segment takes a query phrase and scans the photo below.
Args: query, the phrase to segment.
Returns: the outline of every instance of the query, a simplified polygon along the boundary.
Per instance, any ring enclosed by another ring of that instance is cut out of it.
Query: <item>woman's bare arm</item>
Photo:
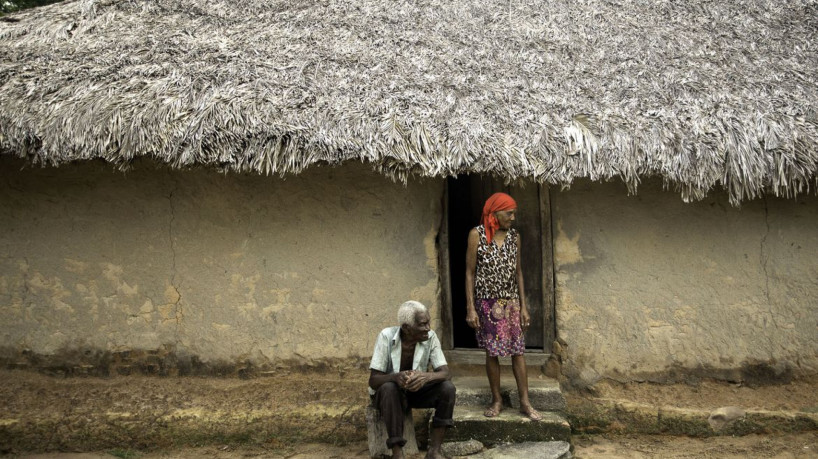
[[[517,238],[516,274],[517,278],[519,300],[521,311],[520,317],[521,321],[521,327],[524,331],[530,326],[530,315],[526,304],[524,290],[524,285],[523,272],[521,266],[521,253],[522,243],[520,235],[518,231]]]

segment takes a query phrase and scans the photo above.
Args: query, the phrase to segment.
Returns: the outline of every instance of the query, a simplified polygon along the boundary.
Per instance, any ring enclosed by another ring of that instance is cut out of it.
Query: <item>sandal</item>
[[[484,416],[488,418],[492,418],[498,416],[501,410],[501,409],[494,406],[489,406],[484,413]]]

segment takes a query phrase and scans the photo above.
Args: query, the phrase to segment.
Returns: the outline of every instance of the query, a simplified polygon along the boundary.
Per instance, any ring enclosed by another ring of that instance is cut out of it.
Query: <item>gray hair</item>
[[[412,326],[416,325],[416,318],[418,313],[427,313],[427,308],[422,303],[410,300],[405,302],[399,307],[398,314],[398,322],[401,326],[405,324]]]

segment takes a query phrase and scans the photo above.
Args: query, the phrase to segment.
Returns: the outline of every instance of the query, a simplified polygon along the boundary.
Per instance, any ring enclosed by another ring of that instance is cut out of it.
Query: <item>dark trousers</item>
[[[403,447],[407,441],[403,438],[404,420],[404,412],[409,408],[435,408],[435,413],[432,422],[432,427],[453,427],[453,414],[456,392],[455,386],[449,380],[425,385],[416,392],[405,391],[393,382],[385,383],[377,390],[373,401],[375,406],[379,410],[388,432],[387,447],[391,448],[397,445]]]

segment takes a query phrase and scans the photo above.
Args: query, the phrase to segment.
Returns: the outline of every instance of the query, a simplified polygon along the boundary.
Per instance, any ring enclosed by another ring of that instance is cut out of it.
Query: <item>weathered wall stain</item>
[[[554,239],[554,262],[557,268],[564,265],[575,264],[583,261],[579,246],[580,230],[571,236],[568,236],[563,228],[563,222],[558,217],[557,222],[557,232]]]
[[[6,250],[0,261],[0,343],[9,353],[7,361],[18,360],[24,349],[30,355],[66,355],[64,349],[84,349],[92,353],[141,352],[172,347],[175,362],[223,362],[250,361],[258,369],[288,361],[308,365],[328,359],[354,359],[371,354],[372,339],[381,328],[394,324],[397,305],[410,298],[424,302],[439,316],[436,244],[442,182],[397,184],[357,164],[334,168],[315,168],[299,176],[283,179],[245,175],[224,175],[205,170],[172,171],[143,161],[125,175],[98,163],[43,169],[20,168],[21,163],[5,158],[0,189],[1,246]]]
[[[110,350],[86,347],[64,347],[47,354],[38,353],[30,349],[0,346],[0,367],[11,369],[32,370],[58,377],[131,375],[168,376],[202,376],[253,377],[295,371],[312,371],[317,370],[339,372],[365,369],[369,362],[368,357],[356,356],[341,359],[335,358],[292,359],[274,360],[259,351],[257,355],[247,354],[238,355],[230,359],[204,358],[178,349],[172,344],[166,344],[154,349],[120,347]],[[217,328],[221,324],[212,324]]]
[[[652,180],[641,185],[638,196],[628,196],[620,184],[577,183],[570,191],[552,194],[557,229],[555,239],[557,333],[568,345],[561,366],[568,380],[581,387],[600,379],[669,381],[687,375],[770,381],[774,375],[781,381],[818,373],[818,281],[818,262],[813,255],[818,251],[818,199],[812,196],[791,200],[769,198],[745,203],[741,209],[731,208],[722,194],[698,203],[684,204]]]

